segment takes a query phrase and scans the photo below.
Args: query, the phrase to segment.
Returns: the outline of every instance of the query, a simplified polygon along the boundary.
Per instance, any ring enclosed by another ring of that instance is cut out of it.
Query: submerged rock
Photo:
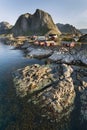
[[[72,111],[75,97],[75,92],[73,82],[71,76],[71,75],[73,71],[72,67],[64,64],[62,65],[50,65],[44,66],[46,65],[41,66],[36,64],[34,65],[25,67],[24,69],[21,69],[14,73],[14,82],[16,90],[18,96],[23,97],[27,96],[27,101],[32,103],[38,106],[38,110],[39,108],[42,116],[42,117],[45,116],[50,119],[55,120],[59,120],[65,116],[69,116],[71,111]]]

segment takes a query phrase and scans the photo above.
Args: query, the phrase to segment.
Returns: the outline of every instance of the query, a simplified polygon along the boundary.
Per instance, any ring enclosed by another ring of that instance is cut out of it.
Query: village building
[[[39,42],[46,41],[46,37],[44,36],[38,36],[37,39]]]
[[[39,36],[34,35],[32,37],[31,35],[31,40],[37,40],[37,37]]]
[[[58,37],[57,34],[49,34],[49,40],[54,40],[55,42]]]
[[[64,42],[63,40],[62,45],[65,47],[74,47],[76,44],[76,42],[72,41],[74,42]]]

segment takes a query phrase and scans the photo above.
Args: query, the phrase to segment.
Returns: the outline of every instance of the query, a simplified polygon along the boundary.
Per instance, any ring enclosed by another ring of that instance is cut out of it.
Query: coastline
[[[5,38],[0,38],[1,41],[3,42],[7,45],[15,46],[14,47],[14,49],[19,49],[24,51],[25,55],[25,57],[36,58],[41,59],[45,59],[43,58],[47,59],[47,61],[56,63],[60,63],[63,64],[63,63],[73,65],[83,66],[87,67],[87,45],[83,43],[82,44],[78,44],[78,43],[74,46],[76,47],[66,47],[62,46],[62,43],[59,43],[59,45],[51,46],[48,47],[44,45],[36,45],[35,46],[34,41],[30,41],[30,38],[25,37],[24,39],[16,40],[18,39],[11,37],[13,38],[7,37],[9,38],[3,37]]]
[[[86,92],[87,82],[86,84],[87,76],[87,70],[85,66],[80,68],[80,67],[69,65],[68,64],[70,63],[64,64],[64,61],[63,64],[61,64],[60,63],[62,62],[57,63],[56,61],[57,65],[56,63],[57,66],[60,64],[60,65],[60,69],[61,67],[61,66],[65,66],[66,69],[67,67],[67,69],[64,70],[64,72],[58,74],[61,74],[56,76],[60,77],[59,81],[60,83],[62,79],[63,81],[65,77],[65,83],[68,79],[69,80],[69,76],[70,76],[70,80],[71,78],[72,79],[72,73],[68,71],[68,70],[68,67],[73,69],[71,69],[73,73],[73,79],[69,81],[69,85],[67,86],[71,86],[73,85],[73,90],[74,88],[75,90],[73,95],[73,92],[70,96],[72,95],[73,96],[78,94],[76,92],[77,90],[80,95],[79,98],[80,98],[81,108],[80,107],[81,112],[82,113],[80,113],[83,119],[83,120],[87,120],[86,113],[85,114],[86,110],[84,108],[85,99],[84,96],[86,97]],[[40,50],[42,50],[42,48],[45,52],[43,56],[47,59],[48,57],[48,60],[50,56],[47,56],[46,53],[45,49],[47,49],[49,52],[50,50],[50,47],[46,48],[48,47],[38,46],[32,45],[28,43],[24,44],[23,44],[17,47],[16,48],[16,49],[19,48],[26,52],[26,55],[29,54],[33,49],[35,53],[36,48]],[[24,78],[26,83],[29,77],[30,79],[31,74],[28,78],[27,76],[26,73],[27,72],[29,72],[29,70],[25,71],[27,67],[23,68],[23,70],[17,71],[15,72],[16,76],[12,77],[15,78],[20,77],[18,79],[15,80],[14,84],[16,85],[17,82],[19,82],[17,85],[17,89],[15,86],[16,92],[18,92],[18,87],[20,92],[21,88],[19,87],[21,86],[22,82],[24,81],[21,80],[21,84],[19,83],[20,79],[23,75],[22,75],[21,71],[24,71],[25,73],[25,77]],[[39,102],[40,97],[38,95],[34,97],[32,95],[31,100],[32,102],[29,104],[31,104],[37,107],[37,108],[39,112],[39,105],[37,105],[38,100]],[[66,52],[67,54],[67,50],[66,48],[62,48],[66,51],[64,53],[62,49],[61,51],[61,48],[58,48],[60,53],[56,52],[59,54],[57,55],[61,54],[62,51],[64,56],[65,54]],[[51,118],[53,118],[49,121],[54,121],[52,122],[58,121],[58,118],[56,121],[55,115],[56,115],[58,114],[54,114]],[[45,90],[44,88],[43,94],[42,92],[40,95],[42,94],[42,97],[45,92],[52,94],[50,93],[52,93],[48,88],[48,91],[46,92],[46,88]],[[61,88],[60,86],[61,92],[60,90],[61,95],[64,90],[66,85],[63,84],[64,88]],[[42,115],[46,118],[48,115],[48,120],[49,118],[48,114],[49,115],[50,115],[48,111],[47,112],[45,116],[42,112]],[[70,113],[66,113],[68,112],[64,110],[66,112],[65,116],[66,118],[66,114],[68,114],[73,113],[71,112],[73,111],[72,106],[70,111]],[[29,100],[28,102],[28,96],[30,97],[28,93],[25,97],[28,103],[29,102],[31,101]],[[52,50],[49,54],[53,55],[53,54],[55,50],[53,48],[53,50],[51,49]],[[43,59],[43,57],[40,57],[40,53],[41,55],[40,51],[37,57],[38,58]],[[62,117],[63,119],[62,113],[60,114],[61,118],[59,118],[59,121],[60,121]],[[42,67],[41,69],[39,65],[39,68],[42,74]],[[32,69],[32,67],[29,66],[28,68],[30,67],[30,72]],[[25,88],[28,86],[24,84]],[[67,95],[66,91],[65,90],[65,95]],[[44,68],[46,66],[42,66],[44,70]],[[49,112],[52,114],[53,112],[54,111]],[[22,91],[25,92],[25,89]],[[69,74],[68,76],[67,78],[67,74]],[[54,96],[56,95],[54,92]],[[73,53],[76,54],[76,53],[77,52]],[[20,94],[19,97],[21,97]],[[43,103],[40,104],[43,105]],[[46,105],[45,102],[44,105]],[[65,106],[64,103],[63,106]],[[55,65],[55,60],[54,63]],[[81,73],[82,75],[79,74]],[[69,87],[68,90],[69,92]],[[60,99],[59,97],[58,100]],[[74,99],[73,102],[74,104]],[[34,57],[33,55],[32,57]],[[19,77],[19,75],[21,76]],[[77,75],[77,79],[76,77]],[[73,83],[74,81],[74,85]],[[64,98],[63,100],[65,100]],[[71,106],[73,105],[69,105]],[[38,73],[38,70],[37,71]],[[70,85],[71,84],[73,84],[71,85]],[[36,100],[37,98],[37,101]],[[47,102],[47,99],[46,100]],[[61,100],[60,101],[61,103]]]

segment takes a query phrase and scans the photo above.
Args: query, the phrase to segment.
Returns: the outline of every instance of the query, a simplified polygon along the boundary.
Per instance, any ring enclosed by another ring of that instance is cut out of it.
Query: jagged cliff
[[[13,34],[17,36],[20,35],[29,35],[36,34],[43,35],[49,33],[53,33],[60,34],[60,32],[54,23],[51,16],[47,13],[41,10],[37,9],[35,13],[33,15],[28,13],[24,14],[20,16],[12,29]]]

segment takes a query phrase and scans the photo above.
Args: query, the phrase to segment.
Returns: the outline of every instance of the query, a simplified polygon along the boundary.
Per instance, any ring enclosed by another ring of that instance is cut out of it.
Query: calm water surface
[[[11,123],[9,123],[13,120],[15,123],[15,117],[16,111],[15,113],[13,109],[17,109],[15,108],[16,106],[18,110],[19,109],[18,106],[14,105],[18,102],[15,99],[15,92],[13,90],[12,73],[13,72],[17,69],[20,68],[36,63],[43,64],[43,61],[41,61],[34,59],[28,59],[23,56],[23,52],[19,50],[13,50],[13,47],[9,46],[7,46],[3,44],[0,41],[0,130],[8,129],[9,130],[9,126],[11,126]],[[16,130],[16,129],[12,127],[10,130]],[[15,107],[12,107],[13,106]]]

